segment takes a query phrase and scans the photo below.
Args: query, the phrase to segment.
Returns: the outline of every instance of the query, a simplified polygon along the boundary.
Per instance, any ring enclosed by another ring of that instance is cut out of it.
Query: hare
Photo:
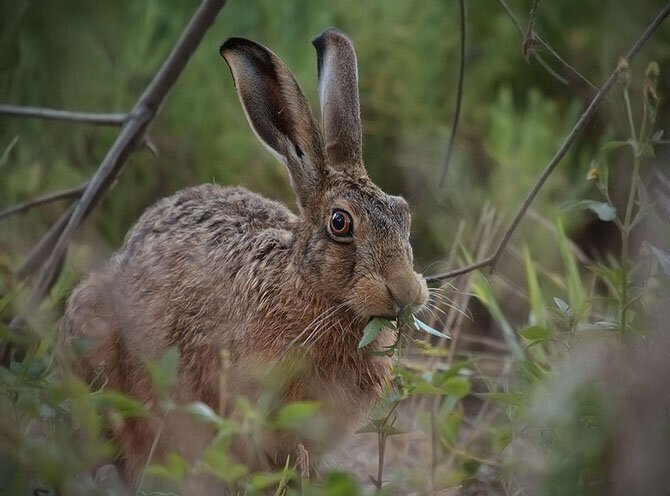
[[[93,345],[75,360],[74,371],[89,383],[104,374],[107,387],[132,395],[155,410],[156,396],[145,367],[146,359],[157,359],[171,347],[178,347],[180,355],[176,382],[170,394],[179,405],[200,400],[223,415],[234,415],[235,397],[259,398],[263,387],[260,371],[269,369],[276,388],[275,405],[298,400],[317,400],[328,440],[320,443],[293,433],[267,435],[260,443],[234,445],[234,455],[257,471],[284,465],[302,443],[310,453],[310,461],[316,468],[320,454],[336,441],[360,425],[390,379],[390,358],[375,353],[395,338],[383,332],[372,346],[357,349],[364,327],[373,316],[395,317],[403,306],[417,309],[427,302],[428,290],[424,278],[414,271],[410,234],[410,209],[403,198],[386,194],[369,179],[364,169],[356,58],[352,42],[342,33],[330,27],[312,42],[316,49],[323,131],[317,125],[301,88],[282,61],[266,47],[247,39],[229,38],[219,50],[229,66],[242,107],[256,136],[288,169],[299,212],[242,188],[207,184],[189,188],[161,200],[146,211],[127,235],[122,247],[102,270],[88,275],[71,294],[61,326],[66,346],[83,337]],[[198,457],[214,435],[207,428],[175,412],[162,421],[156,416],[126,421],[113,433],[122,449],[124,477],[129,484],[136,483],[151,453],[154,462],[173,450],[190,459]],[[301,365],[291,374],[272,373],[290,357],[299,357]],[[221,380],[221,358],[224,349],[226,358],[225,385]],[[155,433],[164,421],[160,437]]]

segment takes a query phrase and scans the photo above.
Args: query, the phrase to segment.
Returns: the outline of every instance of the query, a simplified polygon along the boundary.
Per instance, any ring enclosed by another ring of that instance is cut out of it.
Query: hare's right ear
[[[220,53],[229,66],[234,79],[236,89],[248,120],[259,139],[289,170],[293,188],[297,195],[301,209],[308,207],[315,199],[322,173],[326,165],[320,132],[302,90],[283,62],[267,48],[255,42],[240,38],[230,38],[220,47]]]
[[[365,174],[362,158],[362,135],[359,97],[357,63],[354,47],[350,39],[336,28],[329,28],[312,41],[317,53],[319,93],[325,141],[325,149],[331,167],[353,174]]]

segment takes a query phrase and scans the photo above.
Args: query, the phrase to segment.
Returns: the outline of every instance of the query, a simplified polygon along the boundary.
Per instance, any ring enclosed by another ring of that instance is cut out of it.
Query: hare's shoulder
[[[237,238],[258,235],[269,229],[290,229],[297,224],[298,218],[282,203],[267,199],[242,187],[226,187],[210,184],[205,184],[182,190],[170,196],[160,200],[146,211],[127,235],[123,251],[129,254],[139,250],[144,251],[148,244],[156,246],[166,246],[185,245],[214,247],[236,242]]]

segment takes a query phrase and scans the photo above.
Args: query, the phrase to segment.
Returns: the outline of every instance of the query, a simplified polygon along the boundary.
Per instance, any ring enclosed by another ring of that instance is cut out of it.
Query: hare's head
[[[362,136],[356,58],[352,43],[345,35],[334,29],[328,29],[312,42],[317,49],[320,104],[323,121],[323,133],[318,127],[303,93],[295,79],[277,56],[262,45],[245,39],[231,38],[223,44],[220,51],[230,67],[238,94],[248,119],[257,136],[276,157],[287,166],[298,202],[303,223],[296,236],[301,242],[301,270],[323,295],[350,308],[363,320],[376,316],[393,317],[404,306],[419,307],[427,301],[427,287],[424,279],[413,270],[413,257],[410,241],[410,209],[403,198],[386,194],[369,179],[362,161]]]

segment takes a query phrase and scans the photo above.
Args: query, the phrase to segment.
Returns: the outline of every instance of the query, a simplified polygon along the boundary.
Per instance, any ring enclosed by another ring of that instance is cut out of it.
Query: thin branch
[[[12,117],[35,118],[50,120],[57,120],[84,123],[105,126],[122,126],[127,118],[127,114],[115,113],[91,113],[67,111],[55,109],[32,107],[4,104],[0,104],[0,115]]]
[[[464,77],[465,71],[466,45],[466,17],[464,0],[459,0],[460,48],[460,56],[458,82],[457,89],[456,106],[451,129],[451,134],[447,149],[444,165],[439,182],[440,189],[444,184],[448,171],[454,144],[460,119],[463,96]]]
[[[36,305],[47,295],[57,278],[70,242],[78,226],[95,207],[121,170],[129,155],[142,141],[144,133],[148,125],[158,112],[161,105],[224,4],[227,0],[203,0],[174,47],[154,78],[134,106],[123,126],[119,135],[88,184],[82,196],[72,208],[58,220],[57,225],[65,224],[59,235],[56,229],[52,229],[39,243],[42,252],[50,253],[29,300],[30,304]],[[32,253],[29,257],[37,263]],[[26,269],[25,261],[21,268]],[[25,270],[21,273],[26,276]]]
[[[579,79],[593,89],[597,91],[599,88],[583,75],[573,66],[566,61],[541,37],[537,33],[533,33],[533,35],[541,47],[546,50],[568,70],[572,73]],[[539,60],[539,56],[535,53],[536,59]]]
[[[620,64],[610,75],[593,99],[538,178],[536,182],[530,191],[507,229],[493,254],[487,258],[467,266],[426,278],[430,282],[439,281],[455,277],[487,266],[494,270],[497,263],[510,239],[533,201],[546,181],[595,113],[605,97],[618,80],[621,72]],[[670,3],[667,3],[659,13],[651,22],[624,57],[626,61],[631,62],[652,35],[670,14]]]
[[[575,68],[565,61],[545,40],[532,30],[525,33],[520,23],[511,9],[505,0],[497,0],[513,24],[523,40],[522,47],[522,52],[526,60],[531,55],[546,69],[549,74],[563,84],[570,84],[567,80],[555,72],[543,58],[533,49],[539,46],[546,50],[564,66],[568,70],[574,74],[582,81],[589,85],[592,89],[599,89],[593,84]],[[536,0],[531,11],[531,19],[529,22],[529,29],[534,25],[534,18],[537,14],[537,7],[540,2]]]
[[[530,52],[535,48],[536,42],[533,29],[539,5],[541,0],[534,0],[529,15],[529,19],[526,32],[523,43],[522,48],[524,57],[527,59]]]
[[[0,219],[19,213],[26,211],[35,207],[56,201],[72,198],[77,198],[82,195],[86,187],[87,183],[81,185],[60,191],[45,194],[29,200],[19,203],[0,212]]]
[[[520,37],[524,37],[524,32],[522,27],[518,20],[509,6],[505,0],[498,0],[498,2],[505,11],[519,33]]]
[[[565,85],[569,85],[569,81],[555,71],[544,59],[539,53],[535,52],[532,54],[539,64],[542,65],[549,74],[561,83]]]

